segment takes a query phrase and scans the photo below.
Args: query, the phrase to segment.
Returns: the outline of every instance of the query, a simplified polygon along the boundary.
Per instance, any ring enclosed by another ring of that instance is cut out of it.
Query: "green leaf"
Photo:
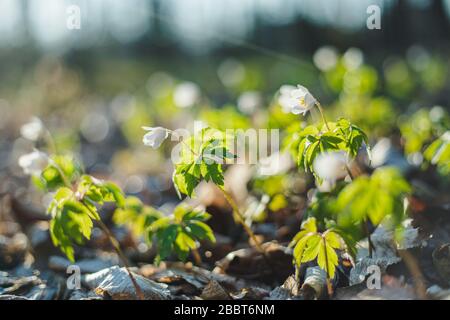
[[[173,177],[174,184],[178,193],[180,197],[181,196],[180,192],[187,195],[192,198],[195,187],[199,184],[200,180],[195,176],[189,173],[181,173],[175,172],[174,176]]]
[[[187,224],[188,229],[189,227],[189,231],[188,233],[194,238],[196,238],[200,240],[208,240],[213,243],[217,242],[216,241],[214,234],[212,230],[208,225],[203,222],[199,221],[194,221]]]
[[[176,238],[176,243],[178,247],[181,251],[189,252],[191,248],[192,249],[195,249],[196,247],[196,243],[194,239],[189,236],[189,234],[182,231],[183,232],[179,232]]]
[[[343,240],[342,239],[338,234],[330,230],[327,230],[323,235],[327,243],[327,245],[331,246],[332,248],[339,249],[342,247]]]
[[[304,237],[309,234],[313,234],[317,233],[317,229],[316,220],[314,217],[310,217],[302,223],[301,227],[301,231],[297,233],[291,242],[289,246],[291,247],[295,245],[298,241]]]
[[[294,248],[293,255],[296,263],[299,267],[301,265],[304,253],[307,246],[307,244],[311,236],[315,235],[314,234],[308,233],[307,234],[303,234],[296,242],[296,244]]]
[[[335,269],[338,264],[338,256],[334,249],[342,249],[345,243],[339,234],[333,229],[328,229],[322,234],[317,232],[316,218],[312,217],[303,222],[301,231],[297,234],[291,243],[291,247],[294,243],[295,245],[293,253],[295,264],[299,266],[304,263],[317,259],[318,265],[327,272],[329,278],[333,278],[335,274]]]
[[[181,204],[175,208],[172,216],[168,217],[162,217],[152,223],[147,229],[148,235],[147,237],[149,241],[155,234],[158,241],[159,259],[165,259],[171,252],[175,252],[180,260],[185,260],[191,249],[195,249],[197,245],[195,241],[208,240],[215,243],[215,237],[211,228],[203,222],[211,216],[202,210],[192,208],[184,204]]]
[[[309,237],[308,236],[308,240],[306,244],[306,248],[303,253],[301,260],[301,263],[305,263],[313,260],[316,259],[319,253],[320,246],[319,246],[322,239],[322,238],[320,234],[314,234]]]
[[[76,162],[73,156],[67,155],[57,155],[51,157],[51,161],[48,167],[44,169],[40,177],[40,182],[37,184],[46,189],[52,191],[65,186],[65,181],[61,174],[61,173],[67,178],[68,182],[72,182],[76,180],[80,176],[81,172],[81,168]]]
[[[202,129],[196,136],[188,138],[182,149],[181,156],[181,162],[176,165],[172,179],[180,199],[182,193],[192,197],[194,189],[200,182],[203,177],[207,182],[211,181],[223,189],[224,181],[222,166],[226,159],[231,159],[236,157],[229,150],[227,146],[228,137],[221,131],[210,128]]]
[[[347,226],[351,224],[360,223],[368,219],[375,225],[377,225],[386,218],[393,218],[398,224],[401,220],[403,215],[403,199],[411,190],[410,186],[396,169],[388,167],[385,167],[375,170],[371,177],[363,176],[358,177],[351,183],[344,187],[337,197],[335,210],[339,212],[338,219],[339,226]]]
[[[294,135],[289,141],[289,147],[295,158],[299,167],[302,167],[305,171],[309,171],[313,172],[313,162],[320,153],[331,151],[336,151],[340,150],[345,152],[351,157],[356,157],[359,150],[365,143],[365,145],[370,157],[370,152],[367,135],[358,127],[352,124],[347,119],[341,119],[335,123],[332,122],[328,123],[329,130],[324,126],[309,126]]]
[[[105,197],[105,201],[115,202],[116,206],[122,209],[125,205],[125,197],[121,189],[115,184],[111,182],[104,182],[103,186],[108,192],[106,196]]]
[[[313,169],[313,163],[321,148],[320,147],[320,140],[319,140],[312,143],[306,147],[305,162],[304,166],[310,170],[312,173]]]
[[[159,255],[162,260],[163,260],[168,257],[171,253],[173,249],[174,243],[177,238],[178,233],[179,229],[179,226],[175,225],[170,225],[165,228],[161,229],[159,229],[157,233],[159,248]]]
[[[224,178],[222,170],[222,166],[219,164],[210,164],[208,165],[207,166],[207,171],[206,175],[204,175],[205,180],[208,181],[212,180],[216,185],[222,188],[224,185]]]
[[[136,197],[126,197],[124,208],[117,208],[114,213],[113,218],[114,223],[121,225],[126,225],[132,229],[133,233],[137,236],[143,235],[148,227],[152,225],[152,223],[156,221],[162,217],[162,213],[152,207],[144,205],[141,200]]]
[[[103,181],[96,179],[91,176],[86,175],[82,176],[78,185],[78,192],[80,200],[87,199],[92,202],[102,205],[105,202],[114,202],[118,208],[123,208],[125,205],[125,197],[121,189],[115,184],[111,182],[107,181]]]
[[[432,164],[437,166],[441,174],[446,175],[450,175],[450,131],[448,131],[433,142],[425,149],[424,153],[424,157]]]
[[[50,233],[53,244],[58,247],[65,253],[69,260],[74,261],[74,252],[73,243],[82,244],[85,239],[90,239],[93,226],[92,217],[89,210],[81,203],[75,199],[73,191],[64,187],[59,189],[55,195],[53,200],[49,206],[48,211],[52,216],[52,220],[50,222]]]
[[[302,223],[302,229],[309,232],[316,233],[317,231],[317,223],[315,218],[314,217],[310,217],[312,218],[309,218]]]
[[[338,257],[333,247],[327,242],[326,238],[322,238],[322,239],[318,244],[318,251],[317,262],[320,268],[321,268],[327,272],[328,278],[333,279],[335,275],[335,270],[338,265]]]

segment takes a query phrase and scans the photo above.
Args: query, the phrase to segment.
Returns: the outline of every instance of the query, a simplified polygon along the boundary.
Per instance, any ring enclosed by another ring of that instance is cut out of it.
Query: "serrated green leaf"
[[[143,235],[149,226],[154,222],[161,218],[162,218],[162,214],[157,210],[149,206],[144,205],[141,200],[136,197],[127,197],[125,200],[125,204],[124,208],[117,208],[114,213],[113,218],[114,223],[120,225],[125,225],[129,226],[133,233],[137,236]]]
[[[159,229],[157,233],[158,239],[159,255],[162,260],[163,260],[168,257],[171,253],[173,249],[173,246],[178,234],[179,228],[179,226],[175,225],[170,225],[165,228],[161,229]]]
[[[195,188],[198,184],[201,181],[193,175],[189,174],[190,173],[180,174],[176,173],[173,177],[173,180],[175,185],[178,192],[188,195],[190,197],[192,197]]]
[[[199,221],[193,221],[187,224],[188,229],[189,227],[189,231],[188,233],[194,237],[192,238],[196,238],[200,240],[208,240],[212,242],[213,243],[217,242],[216,241],[214,234],[212,230],[208,225],[203,222]]]
[[[339,212],[338,221],[339,225],[344,226],[362,222],[368,219],[376,226],[386,217],[394,217],[397,221],[403,214],[402,204],[404,197],[411,191],[410,187],[406,181],[396,169],[387,167],[376,169],[370,178],[366,176],[361,176],[357,178],[351,183],[344,187],[337,197],[336,206],[336,211]]]
[[[338,257],[333,247],[328,244],[325,238],[321,238],[323,239],[318,243],[318,251],[317,262],[320,268],[326,271],[328,275],[328,278],[333,279],[335,275],[336,266],[338,266]]]
[[[116,206],[122,209],[125,205],[125,197],[121,189],[115,184],[111,182],[105,182],[103,186],[108,192],[105,198],[105,201],[115,202]]]
[[[319,245],[322,239],[321,235],[317,234],[314,234],[309,237],[308,236],[308,240],[306,244],[306,248],[303,253],[301,260],[301,263],[305,263],[313,260],[317,258],[320,249]]]
[[[296,242],[293,253],[294,258],[297,265],[300,266],[302,262],[303,256],[309,240],[311,236],[315,235],[311,233],[305,233],[300,236]],[[304,232],[306,231],[301,231]]]
[[[327,230],[323,235],[327,243],[327,245],[331,246],[332,248],[339,249],[342,247],[343,240],[342,239],[338,234],[331,230]]]
[[[175,242],[179,249],[184,252],[188,252],[192,249],[195,249],[196,247],[196,243],[194,239],[189,236],[189,234],[183,231],[180,231],[177,236]]]

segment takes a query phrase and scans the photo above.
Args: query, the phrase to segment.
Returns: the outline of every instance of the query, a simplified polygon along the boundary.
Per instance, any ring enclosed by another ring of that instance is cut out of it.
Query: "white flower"
[[[40,175],[44,169],[48,166],[49,162],[49,157],[44,153],[36,150],[28,154],[22,155],[18,160],[19,166],[23,169],[25,174],[30,175]]]
[[[161,127],[143,127],[144,131],[145,130],[149,132],[145,134],[143,138],[143,143],[147,146],[149,146],[155,149],[159,148],[160,146],[168,136],[169,134],[169,130],[165,128]]]
[[[190,82],[185,82],[178,85],[175,89],[173,97],[175,105],[180,108],[184,108],[191,107],[199,100],[200,96],[200,90],[197,84]]]
[[[44,126],[42,122],[39,118],[35,117],[33,117],[30,122],[27,123],[22,126],[20,130],[21,135],[25,138],[32,141],[37,141],[42,135],[44,131]]]
[[[304,114],[308,111],[313,108],[317,101],[313,96],[308,90],[308,89],[300,85],[296,87],[290,86],[282,86],[280,89],[280,96],[278,101],[284,110],[290,112],[294,114]]]
[[[320,154],[315,160],[313,165],[314,171],[318,177],[322,179],[327,181],[334,182],[338,179],[344,178],[347,174],[347,170],[346,168],[348,160],[346,153],[342,151],[337,151],[333,152],[328,152]]]
[[[289,85],[282,85],[279,90],[280,94],[278,98],[278,102],[282,108],[285,113],[290,113],[291,111],[291,97],[290,95],[291,91],[295,90],[296,88],[295,86]]]

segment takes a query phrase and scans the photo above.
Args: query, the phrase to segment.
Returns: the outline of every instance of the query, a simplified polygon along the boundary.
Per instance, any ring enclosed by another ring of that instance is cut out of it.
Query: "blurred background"
[[[130,194],[146,193],[153,203],[162,205],[164,192],[171,188],[171,163],[164,160],[163,153],[142,146],[143,125],[163,125],[170,128],[189,128],[194,120],[198,119],[220,128],[273,127],[283,128],[298,118],[282,112],[275,98],[280,85],[301,83],[309,88],[322,102],[330,116],[345,115],[369,131],[372,140],[401,131],[414,136],[406,154],[415,154],[427,138],[434,122],[440,121],[449,105],[450,0],[155,0],[0,0],[0,194],[13,193],[26,199],[31,196],[24,189],[26,179],[17,164],[17,157],[32,150],[36,144],[20,136],[20,127],[34,116],[40,117],[52,133],[59,150],[79,154],[88,172],[113,177]],[[366,25],[368,5],[377,5],[381,10],[381,29],[369,30]],[[80,7],[81,29],[67,29],[68,9],[72,4]],[[420,110],[417,127],[404,125]]]

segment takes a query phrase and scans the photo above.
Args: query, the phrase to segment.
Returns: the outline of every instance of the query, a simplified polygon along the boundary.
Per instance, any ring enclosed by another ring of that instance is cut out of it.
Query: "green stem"
[[[55,141],[50,131],[46,128],[45,129],[45,140],[49,149],[50,153],[54,154],[58,154],[58,152]]]
[[[327,249],[326,251],[327,245],[326,240],[324,236],[322,236],[322,240],[324,244],[325,258],[325,263],[326,267],[325,269],[327,276],[326,282],[327,286],[327,293],[330,299],[333,294],[333,289],[330,277],[328,265],[328,260]]]
[[[219,188],[222,192],[225,198],[229,204],[232,208],[234,215],[238,221],[243,227],[249,237],[253,242],[254,247],[261,253],[263,258],[273,273],[277,272],[276,271],[271,262],[268,255],[264,249],[260,244],[251,228],[249,227],[245,221],[245,218],[239,209],[233,198],[225,189]]]
[[[259,242],[256,237],[256,236],[251,229],[247,224],[245,221],[245,218],[240,211],[237,206],[237,205],[230,194],[225,190],[221,188],[219,188],[222,192],[223,193],[225,198],[232,208],[234,214],[238,221],[243,227],[252,241],[253,241],[255,246],[257,250],[264,254],[265,254],[265,250],[260,246]]]
[[[372,258],[373,256],[374,247],[371,237],[369,229],[369,221],[368,219],[364,219],[363,224],[364,233],[365,233],[368,239],[368,243],[369,257]],[[348,165],[346,164],[345,166],[346,170],[352,181],[354,180],[354,177]]]
[[[316,105],[321,115],[323,122],[325,125],[328,131],[331,131],[329,127],[328,123],[325,117],[323,109],[321,105],[317,100],[315,104]]]

